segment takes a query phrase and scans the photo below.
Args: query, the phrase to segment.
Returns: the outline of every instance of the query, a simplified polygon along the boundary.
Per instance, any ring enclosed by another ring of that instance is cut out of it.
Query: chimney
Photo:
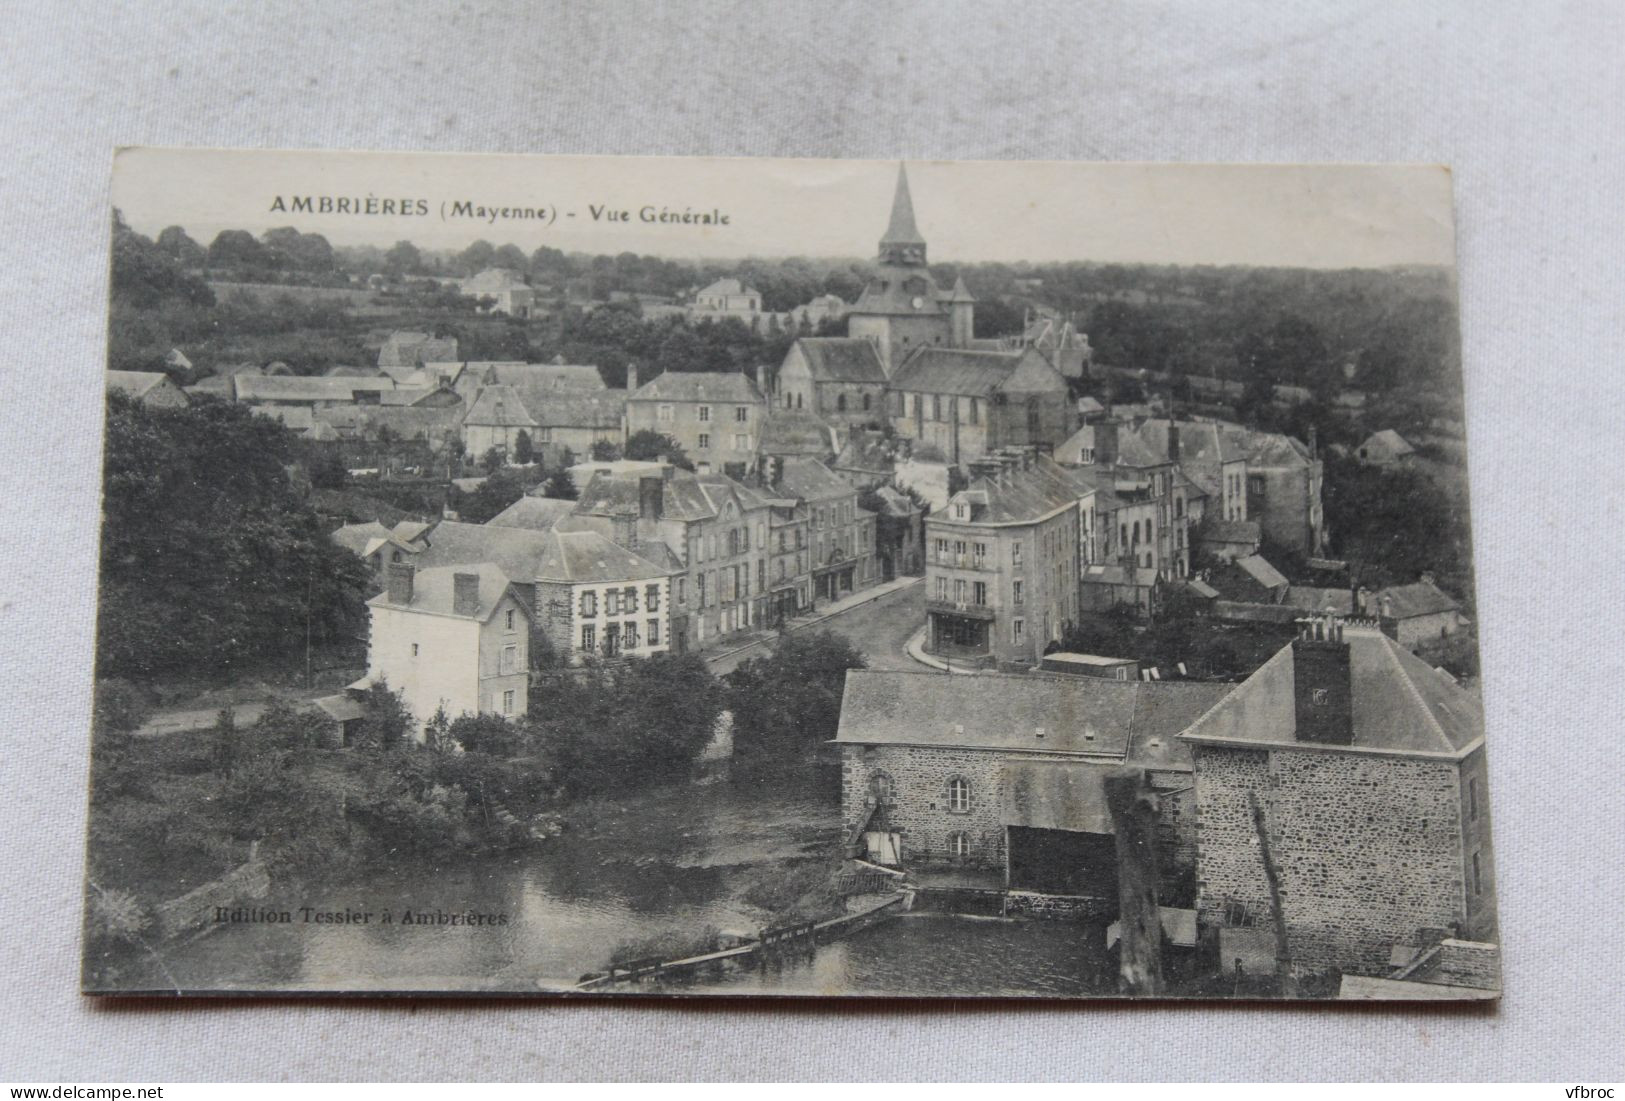
[[[1118,422],[1108,419],[1097,423],[1095,427],[1095,460],[1098,465],[1114,466],[1118,459]]]
[[[1344,640],[1342,623],[1335,615],[1328,613],[1314,619],[1291,644],[1294,670],[1294,701],[1297,741],[1347,746],[1352,743],[1352,688],[1349,644]]]
[[[452,611],[454,615],[472,617],[478,616],[480,609],[480,579],[478,574],[459,572],[454,574],[453,602]]]
[[[1435,585],[1435,574],[1431,571],[1422,571],[1419,576],[1419,583],[1426,585]]]
[[[388,566],[386,583],[388,603],[395,605],[410,605],[414,591],[415,566],[410,563],[392,563]]]
[[[764,364],[758,364],[756,370],[756,376],[757,386],[762,395],[766,398],[770,394],[768,374],[768,367]]]
[[[1168,459],[1171,463],[1178,464],[1181,458],[1180,443],[1180,434],[1178,422],[1170,417],[1167,433],[1167,453]]]
[[[635,361],[628,363],[626,370],[626,388],[628,392],[636,391],[639,387],[639,376],[638,367]]]
[[[1307,441],[1308,449],[1311,459],[1318,457],[1318,449],[1317,430],[1314,425],[1309,425],[1307,433]]]
[[[639,518],[646,520],[660,520],[663,515],[663,507],[664,485],[669,475],[663,470],[660,475],[644,475],[639,477]]]

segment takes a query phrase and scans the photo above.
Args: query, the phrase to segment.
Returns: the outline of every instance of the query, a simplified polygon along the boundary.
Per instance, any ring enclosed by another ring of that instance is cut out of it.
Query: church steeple
[[[881,263],[908,266],[924,266],[926,259],[926,243],[917,229],[905,167],[900,162],[889,224],[880,242],[879,259]]]

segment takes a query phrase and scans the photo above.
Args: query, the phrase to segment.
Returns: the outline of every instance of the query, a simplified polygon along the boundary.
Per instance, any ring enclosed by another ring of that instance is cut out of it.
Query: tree
[[[462,497],[458,502],[458,513],[465,523],[485,523],[525,495],[526,487],[521,475],[516,469],[504,467],[486,477],[474,491]]]
[[[550,474],[543,485],[543,496],[554,499],[567,500],[575,500],[579,498],[579,491],[568,468],[561,467]]]
[[[405,276],[419,274],[424,270],[421,253],[410,241],[397,241],[383,256],[383,272],[391,279],[398,280]]]
[[[528,266],[526,256],[518,247],[510,243],[497,248],[492,257],[492,266],[507,269],[522,275],[527,271]]]
[[[348,469],[340,456],[332,453],[326,453],[319,456],[309,465],[309,476],[312,487],[322,489],[343,489],[349,481]]]
[[[442,703],[424,724],[424,744],[430,751],[438,753],[450,753],[455,751],[457,745],[451,735],[451,722]]]
[[[494,445],[485,452],[480,461],[482,468],[489,474],[493,474],[505,465],[505,457],[501,449]]]
[[[535,455],[534,446],[528,431],[521,429],[517,434],[514,451],[515,461],[519,464],[528,466],[534,461]]]
[[[207,255],[208,267],[212,269],[265,269],[272,263],[272,255],[263,244],[245,230],[223,230],[216,237],[209,247]]]
[[[156,240],[156,247],[171,258],[183,269],[197,269],[204,265],[207,255],[203,247],[190,237],[182,227],[175,225],[164,228]]]
[[[364,563],[332,542],[308,501],[297,492],[286,471],[297,462],[294,438],[283,425],[233,403],[209,402],[173,409],[149,408],[112,393],[108,400],[105,446],[98,664],[102,675],[147,677],[180,670],[192,675],[229,670],[245,661],[301,654],[307,642],[355,637],[370,579]]]
[[[814,633],[795,633],[781,636],[770,655],[748,660],[725,677],[728,705],[733,714],[736,746],[747,752],[778,756],[788,751],[811,752],[819,744],[836,736],[847,670],[866,668],[864,656],[842,635],[825,631]]]
[[[591,446],[590,451],[590,458],[595,461],[614,461],[621,458],[621,450],[610,440],[595,440]]]
[[[361,700],[363,712],[356,741],[358,746],[382,752],[390,752],[404,747],[414,718],[400,693],[390,689],[386,680],[381,678],[369,685]]]
[[[641,461],[665,461],[681,469],[692,471],[695,467],[679,443],[669,435],[649,429],[642,429],[628,437],[624,454],[626,459]]]
[[[524,733],[518,725],[497,714],[462,715],[451,722],[448,733],[451,740],[466,751],[504,758],[517,755],[523,748],[526,741]]]
[[[457,256],[457,265],[467,275],[474,275],[491,267],[495,256],[495,249],[491,243],[482,239],[472,243]]]

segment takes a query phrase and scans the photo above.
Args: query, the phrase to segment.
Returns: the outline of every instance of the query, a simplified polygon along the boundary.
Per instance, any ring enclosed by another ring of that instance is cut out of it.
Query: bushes
[[[748,660],[726,677],[728,705],[733,713],[736,744],[741,751],[770,753],[807,752],[836,735],[847,670],[865,668],[864,656],[843,636],[826,631],[781,636],[770,656]]]

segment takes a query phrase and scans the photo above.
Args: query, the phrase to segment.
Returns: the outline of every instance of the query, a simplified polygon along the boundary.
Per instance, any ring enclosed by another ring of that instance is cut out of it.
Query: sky
[[[133,228],[149,235],[176,224],[205,246],[224,228],[260,232],[281,225],[324,234],[333,245],[390,245],[404,238],[425,249],[461,249],[475,240],[596,253],[632,252],[677,258],[724,259],[752,256],[872,257],[889,216],[898,162],[863,160],[599,157],[133,148],[120,151],[114,166],[113,201]],[[1201,165],[1002,161],[906,161],[916,216],[932,262],[1075,261],[1342,268],[1455,263],[1450,172],[1443,167],[1418,165]],[[467,208],[540,210],[537,220],[487,220]],[[662,212],[713,216],[713,223],[656,220]],[[313,213],[297,210],[295,198],[311,199]],[[339,199],[360,210],[372,212],[337,213]],[[335,212],[315,212],[325,195]]]

